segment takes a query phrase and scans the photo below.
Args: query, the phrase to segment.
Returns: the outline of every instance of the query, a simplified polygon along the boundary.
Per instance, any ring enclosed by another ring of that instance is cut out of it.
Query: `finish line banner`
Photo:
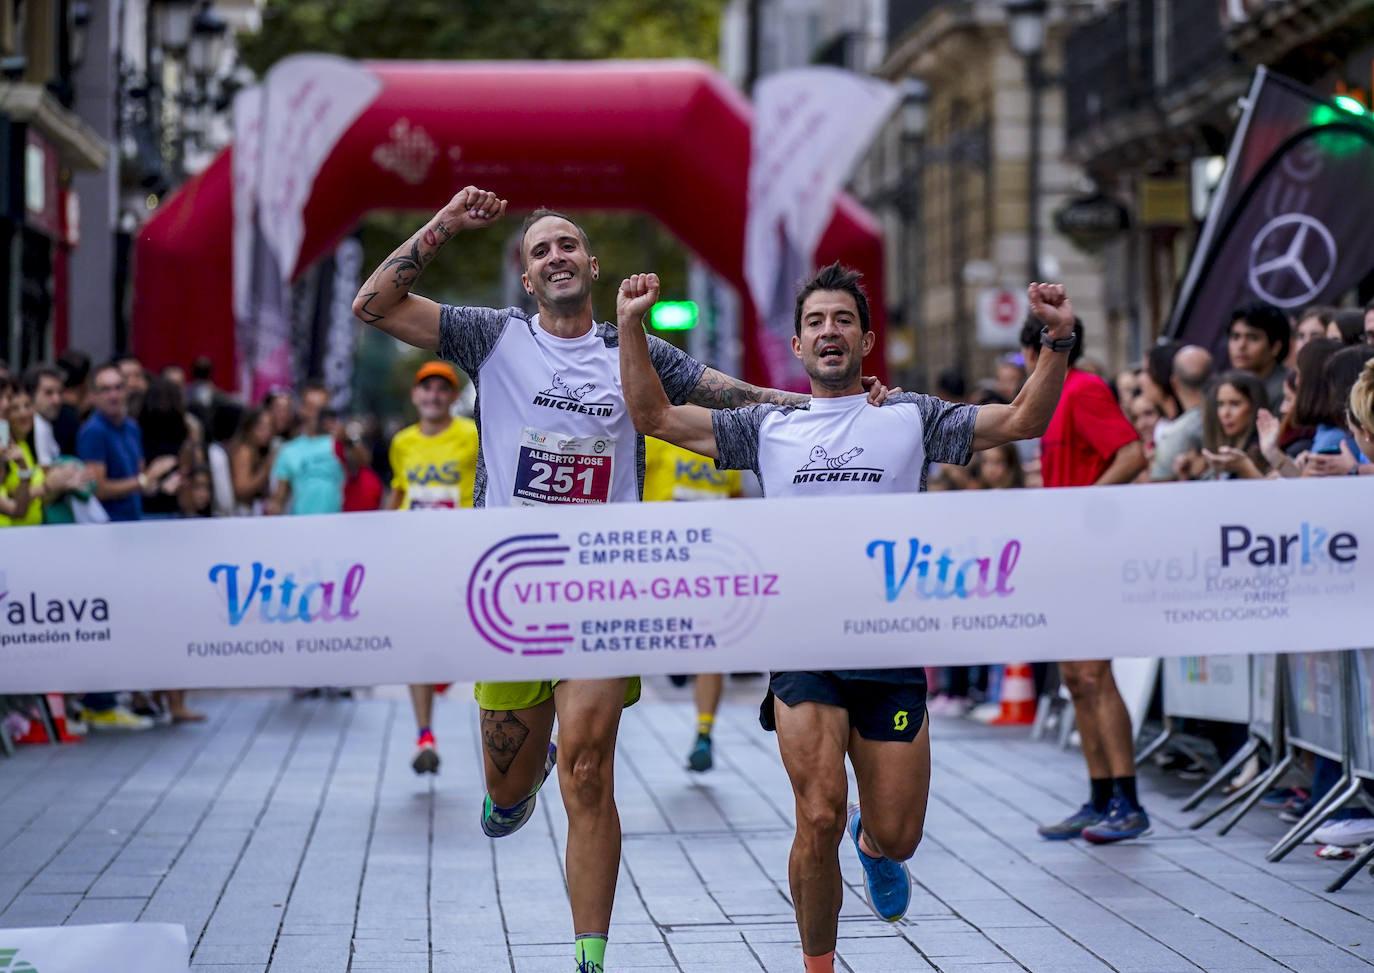
[[[596,677],[670,673],[959,664],[1068,659],[1357,648],[1369,644],[1368,607],[1374,584],[1374,520],[1366,481],[1337,478],[840,498],[383,513],[5,529],[0,535],[0,692],[368,684]]]

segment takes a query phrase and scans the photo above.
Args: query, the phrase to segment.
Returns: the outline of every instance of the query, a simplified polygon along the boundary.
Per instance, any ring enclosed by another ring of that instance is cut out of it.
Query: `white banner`
[[[771,382],[785,387],[787,374],[800,374],[795,359],[786,351],[792,332],[792,302],[798,277],[806,275],[846,178],[898,101],[898,90],[889,83],[834,67],[823,66],[794,69],[768,75],[755,84],[745,243],[745,276],[758,317],[781,334],[757,343],[765,352]],[[768,349],[782,349],[776,356]]]
[[[355,61],[327,54],[300,54],[279,61],[266,73],[262,126],[263,161],[256,189],[262,233],[280,262],[283,280],[289,280],[294,273],[304,236],[304,209],[313,189],[315,178],[342,136],[381,91],[382,81]]]
[[[1248,724],[1251,718],[1250,658],[1245,655],[1214,655],[1210,656],[1187,656],[1165,661],[1163,671],[1163,712],[1169,716],[1223,721]]]
[[[0,971],[45,973],[187,973],[189,952],[185,930],[179,923],[131,923],[25,928],[0,928]]]
[[[1199,655],[1223,645],[1259,652],[1363,646],[1369,642],[1368,593],[1374,585],[1367,483],[1353,478],[1042,490],[981,491],[875,497],[412,512],[7,529],[0,557],[0,692],[510,680],[779,669],[967,664],[1121,656]]]

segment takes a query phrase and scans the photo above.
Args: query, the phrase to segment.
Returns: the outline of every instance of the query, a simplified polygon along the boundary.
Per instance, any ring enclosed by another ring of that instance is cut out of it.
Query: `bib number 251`
[[[542,492],[549,491],[565,495],[573,492],[575,488],[582,496],[590,498],[593,493],[595,470],[589,467],[578,472],[575,467],[562,465],[555,466],[545,462],[534,462],[531,469],[534,474],[530,481],[530,487]]]

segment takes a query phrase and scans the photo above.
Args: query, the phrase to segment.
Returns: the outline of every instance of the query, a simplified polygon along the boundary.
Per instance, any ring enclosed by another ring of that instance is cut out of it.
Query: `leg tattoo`
[[[481,715],[482,736],[485,750],[492,762],[503,775],[508,773],[513,762],[529,734],[529,728],[511,711],[498,711],[482,710]]]

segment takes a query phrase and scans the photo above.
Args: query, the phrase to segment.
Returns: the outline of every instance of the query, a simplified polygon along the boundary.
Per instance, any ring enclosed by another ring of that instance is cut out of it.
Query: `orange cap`
[[[431,361],[421,366],[415,376],[413,384],[417,385],[430,377],[440,377],[449,382],[456,389],[460,386],[457,375],[453,368],[446,363],[439,361]]]

